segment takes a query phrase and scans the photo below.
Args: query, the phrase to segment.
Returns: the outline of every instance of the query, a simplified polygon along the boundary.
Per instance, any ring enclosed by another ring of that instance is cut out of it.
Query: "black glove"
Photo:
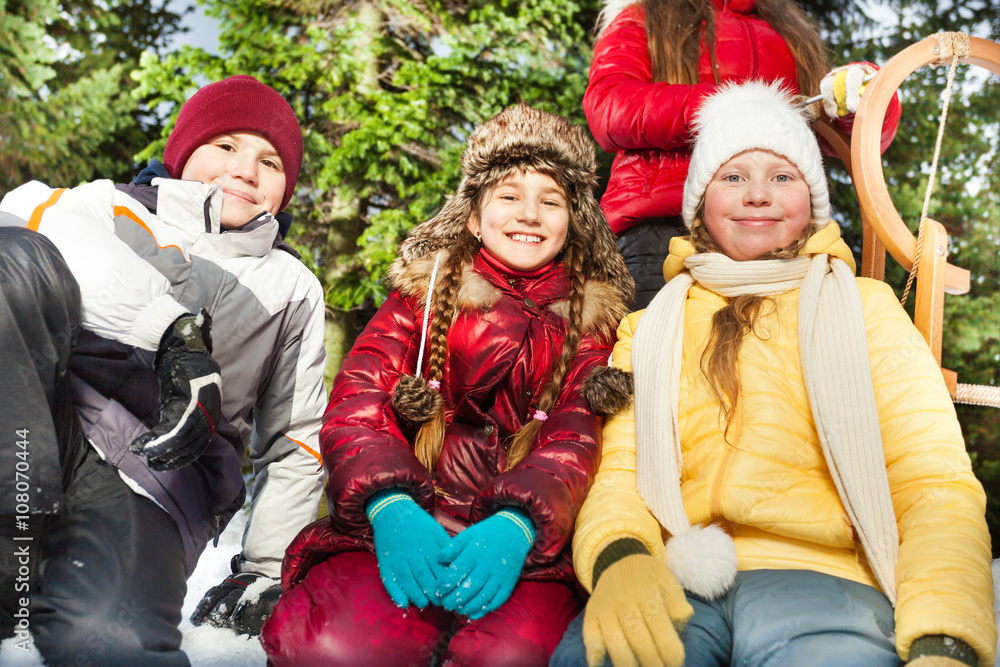
[[[190,618],[191,623],[196,626],[206,624],[221,628],[231,628],[238,634],[259,635],[264,624],[278,600],[282,591],[280,582],[255,572],[245,572],[228,576],[222,583],[210,589],[199,603]]]
[[[208,447],[221,416],[222,397],[220,367],[210,356],[212,349],[210,332],[211,319],[204,307],[197,315],[186,314],[176,319],[163,335],[154,362],[154,368],[159,378],[160,390],[160,421],[152,430],[136,438],[129,447],[134,453],[145,456],[151,469],[161,471],[177,469],[194,462]]]

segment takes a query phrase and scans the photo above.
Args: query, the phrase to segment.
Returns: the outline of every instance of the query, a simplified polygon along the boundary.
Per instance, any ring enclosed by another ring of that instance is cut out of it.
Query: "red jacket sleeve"
[[[613,20],[596,44],[583,106],[591,132],[604,151],[613,152],[622,150],[655,148],[665,150],[686,146],[689,141],[690,120],[700,104],[701,99],[716,89],[715,83],[684,85],[653,81],[643,14],[636,6],[625,9]]]
[[[528,567],[553,563],[571,538],[577,515],[592,484],[600,459],[602,420],[593,413],[579,390],[593,367],[607,365],[612,343],[588,334],[583,338],[565,379],[556,406],[541,427],[531,452],[515,467],[498,475],[489,486],[482,491],[473,503],[471,517],[472,521],[480,521],[507,505],[517,506],[530,514],[536,530],[535,543],[526,560]]]
[[[374,316],[345,359],[334,381],[321,432],[324,465],[328,476],[327,492],[331,521],[335,529],[349,534],[370,531],[370,526],[364,511],[364,502],[375,492],[388,488],[402,488],[426,508],[433,507],[433,484],[429,473],[412,452],[403,425],[392,407],[392,395],[402,373],[411,372],[415,364],[416,346],[411,339],[420,334],[416,327],[418,321],[410,302],[393,293]]]

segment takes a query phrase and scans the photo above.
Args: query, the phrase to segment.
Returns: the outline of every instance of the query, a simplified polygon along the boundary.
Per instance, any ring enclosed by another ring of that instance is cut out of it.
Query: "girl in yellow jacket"
[[[881,282],[854,277],[854,261],[830,215],[827,185],[816,140],[787,91],[756,82],[724,88],[701,108],[682,212],[692,236],[674,239],[663,270],[667,283],[646,310],[631,314],[621,323],[611,365],[634,374],[634,404],[605,423],[602,462],[594,485],[579,515],[573,546],[576,575],[593,596],[554,654],[551,665],[803,665],[993,665],[996,637],[984,492],[973,474],[951,401],[932,355],[889,288]]]

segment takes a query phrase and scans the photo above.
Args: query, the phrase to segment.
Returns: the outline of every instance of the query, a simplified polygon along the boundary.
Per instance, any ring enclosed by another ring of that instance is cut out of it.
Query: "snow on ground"
[[[182,649],[187,653],[193,667],[265,667],[266,657],[257,639],[246,636],[236,636],[233,631],[207,627],[194,628],[188,620],[195,607],[207,590],[220,583],[230,572],[230,559],[239,549],[247,514],[243,511],[236,515],[220,537],[218,547],[208,546],[188,581],[188,588],[183,607],[180,628],[183,634]],[[27,651],[15,646],[15,639],[9,639],[0,644],[0,667],[42,667],[43,663],[40,654],[30,642]]]
[[[181,648],[186,652],[194,667],[264,667],[266,663],[265,653],[256,637],[238,636],[232,631],[204,626],[195,628],[188,619],[207,590],[220,583],[231,573],[230,562],[232,556],[240,551],[242,535],[247,518],[245,510],[237,514],[220,537],[218,547],[209,544],[188,581],[188,589],[183,608],[180,628],[184,636]]]

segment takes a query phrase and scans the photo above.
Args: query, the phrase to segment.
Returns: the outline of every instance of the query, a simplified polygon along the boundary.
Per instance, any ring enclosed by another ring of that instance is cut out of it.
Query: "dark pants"
[[[517,667],[544,666],[571,619],[580,611],[581,604],[574,584],[558,581],[519,581],[509,600],[495,611],[473,621],[436,606],[400,609],[391,601],[381,581],[375,555],[360,551],[341,553],[312,568],[304,579],[284,594],[262,630],[262,640],[271,666],[335,665],[421,666],[431,664],[468,667],[491,665]]]
[[[633,307],[634,311],[646,308],[652,299],[665,284],[663,276],[663,263],[669,253],[669,244],[672,237],[688,235],[688,231],[679,217],[672,217],[653,220],[637,224],[619,234],[616,243],[629,271],[636,283],[636,297]]]
[[[825,574],[804,570],[758,570],[738,573],[735,584],[720,600],[710,601],[688,594],[694,613],[680,634],[685,650],[685,664],[694,667],[841,667],[845,665],[863,665],[867,667],[897,667],[900,663],[893,642],[894,619],[892,606],[881,592],[869,586]],[[582,634],[583,618],[581,613],[571,624],[551,659],[551,667],[585,667],[587,663]],[[604,667],[610,667],[610,660],[606,659]]]
[[[171,517],[152,502],[129,489],[116,469],[104,463],[83,436],[72,402],[67,371],[74,333],[80,322],[80,290],[60,254],[45,237],[20,227],[0,227],[0,367],[9,373],[0,390],[0,503],[0,544],[5,554],[0,560],[0,618],[3,634],[24,642],[29,630],[48,665],[188,665],[186,657],[179,650],[181,635],[177,628],[186,587],[187,574],[181,536]]]

